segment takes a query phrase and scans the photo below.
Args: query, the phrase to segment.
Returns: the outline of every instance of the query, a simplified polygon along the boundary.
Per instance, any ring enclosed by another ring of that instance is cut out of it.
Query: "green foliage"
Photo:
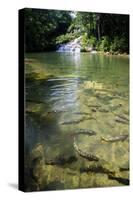
[[[77,21],[82,29],[83,31],[84,29],[83,35],[87,34],[87,37],[83,36],[83,48],[89,44],[92,48],[96,46],[98,50],[105,52],[109,51],[112,53],[115,51],[122,53],[125,52],[129,53],[129,15],[112,14],[98,13],[77,12],[77,19],[74,21]]]
[[[125,40],[127,39],[123,37],[121,38],[120,38],[116,36],[112,42],[110,46],[110,50],[112,53],[115,52],[121,53],[126,52],[128,52],[129,47],[128,46],[128,41]]]
[[[89,40],[86,32],[82,37],[81,45],[83,49],[88,46],[89,42]]]
[[[125,52],[129,52],[129,15],[110,14],[100,13],[77,12],[73,12],[76,17],[72,17],[72,12],[69,11],[50,10],[32,9],[25,9],[25,43],[26,51],[41,51],[56,50],[57,45],[71,41],[80,36],[82,36],[81,45],[81,50],[85,51],[89,47],[93,48],[97,47],[97,50],[105,52],[109,51],[111,53],[115,52],[119,52],[121,53]]]
[[[89,41],[90,46],[92,47],[96,47],[97,43],[97,41],[96,37],[92,36],[90,36]]]
[[[80,37],[79,36],[78,34],[70,33],[66,33],[66,34],[58,36],[56,39],[56,43],[57,45],[60,44],[66,43],[71,41],[75,39],[76,37]]]
[[[26,51],[41,51],[54,49],[56,45],[56,37],[58,36],[66,33],[69,26],[70,26],[72,19],[69,13],[70,12],[65,11],[51,10],[31,9],[25,9],[25,36],[26,40],[25,41]]]
[[[93,36],[96,28],[96,14],[94,13],[82,12],[78,12],[77,15],[77,19],[76,19],[80,26],[80,28],[82,31],[82,33],[87,33],[87,34],[89,38],[92,34]]]
[[[121,38],[117,36],[115,37],[113,38],[115,39],[110,39],[109,37],[105,36],[103,37],[102,37],[100,41],[97,44],[97,49],[100,51],[113,53],[123,53],[127,52],[128,54],[129,50],[128,41],[125,37],[121,37]]]
[[[103,36],[99,42],[97,46],[98,48],[98,50],[105,52],[110,51],[110,40],[108,36]]]

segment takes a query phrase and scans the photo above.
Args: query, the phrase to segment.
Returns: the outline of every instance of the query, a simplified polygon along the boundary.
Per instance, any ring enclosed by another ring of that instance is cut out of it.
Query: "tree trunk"
[[[100,14],[97,14],[97,19],[96,17],[97,25],[97,35],[99,41],[101,37],[100,30]]]

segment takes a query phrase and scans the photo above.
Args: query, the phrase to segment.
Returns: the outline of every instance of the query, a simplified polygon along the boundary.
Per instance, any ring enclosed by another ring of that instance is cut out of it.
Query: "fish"
[[[112,142],[123,141],[127,139],[128,137],[128,135],[120,135],[118,136],[106,138],[102,136],[101,135],[101,140],[107,142]]]
[[[86,106],[94,108],[98,108],[102,106],[100,105],[95,104],[97,105],[94,104],[88,104],[90,105],[86,104]]]
[[[92,135],[96,135],[96,132],[92,130],[88,129],[80,129],[74,132],[77,134],[85,134],[91,136]]]
[[[101,108],[97,111],[102,112],[106,113],[110,111],[109,110],[102,108]]]
[[[129,167],[120,167],[120,171],[129,171]]]
[[[74,148],[79,155],[84,158],[90,161],[99,161],[99,158],[96,156],[90,153],[84,152],[80,149],[76,143],[75,138],[74,136],[74,140],[73,144]]]
[[[115,173],[103,167],[102,165],[98,164],[94,164],[92,165],[88,165],[90,166],[80,168],[80,172],[83,173],[88,172],[101,173],[105,174],[103,173],[107,174],[111,174]]]
[[[120,177],[116,177],[110,174],[108,176],[109,179],[119,181],[117,182],[121,183],[125,185],[129,185],[129,179],[124,178]]]
[[[62,125],[76,124],[81,122],[85,120],[84,116],[83,118],[73,120],[69,120],[61,122],[59,123]]]
[[[88,117],[84,117],[82,118],[73,120],[69,120],[58,123],[61,125],[66,125],[77,124],[84,121],[85,120],[89,120],[94,119],[97,120],[93,117],[90,117],[86,118]]]
[[[115,121],[119,123],[126,124],[128,124],[128,121],[119,117],[120,118],[116,117],[118,118],[115,118]]]
[[[129,120],[125,115],[121,114],[117,114],[116,116],[124,120],[129,121]]]
[[[82,119],[78,119],[76,120],[71,120],[60,122],[61,125],[64,125],[75,124],[79,123],[83,121]]]
[[[91,113],[85,112],[73,112],[73,114],[78,115],[89,115]]]
[[[57,113],[62,113],[67,112],[69,111],[65,109],[63,110],[64,109],[60,110],[55,110],[47,112],[47,114],[55,113],[59,114]]]

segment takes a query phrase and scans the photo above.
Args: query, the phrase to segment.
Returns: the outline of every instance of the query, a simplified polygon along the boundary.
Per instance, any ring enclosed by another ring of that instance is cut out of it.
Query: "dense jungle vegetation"
[[[86,47],[90,46],[98,51],[105,52],[114,53],[129,53],[129,15],[115,14],[96,13],[88,12],[79,12],[52,10],[30,9],[25,9],[25,44],[26,52],[52,51],[57,49],[60,44],[69,42],[78,37],[82,36],[81,43],[82,47],[81,51],[86,51]]]

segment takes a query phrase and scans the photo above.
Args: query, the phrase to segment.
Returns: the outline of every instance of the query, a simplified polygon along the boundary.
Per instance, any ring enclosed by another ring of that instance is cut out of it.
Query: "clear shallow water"
[[[26,83],[26,120],[25,143],[26,183],[25,187],[27,191],[34,190],[67,189],[93,187],[124,185],[128,183],[129,142],[128,138],[123,141],[120,140],[112,142],[110,141],[122,135],[129,135],[129,107],[128,103],[129,85],[129,60],[127,57],[117,56],[96,55],[85,53],[35,53],[26,55],[25,63]],[[75,149],[74,140],[77,147],[83,152],[97,157],[99,161],[89,161]],[[97,135],[90,136],[84,129],[93,131]],[[102,136],[107,141],[101,140]],[[82,134],[78,133],[82,128]]]

